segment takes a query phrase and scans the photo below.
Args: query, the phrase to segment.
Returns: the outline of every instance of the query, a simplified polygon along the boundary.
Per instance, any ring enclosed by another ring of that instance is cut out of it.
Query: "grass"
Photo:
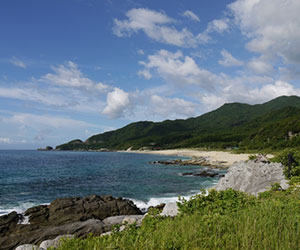
[[[207,199],[202,196],[196,196],[190,201],[186,201],[180,209],[180,215],[174,218],[165,218],[155,215],[156,211],[152,211],[152,215],[146,217],[143,222],[141,227],[137,228],[133,225],[129,226],[128,229],[121,232],[115,231],[112,235],[99,237],[90,236],[85,239],[75,239],[67,240],[57,249],[62,250],[72,249],[77,250],[124,249],[210,249],[241,249],[245,250],[249,249],[280,249],[284,250],[293,249],[300,249],[300,189],[296,183],[286,191],[273,191],[265,192],[257,198],[232,190],[210,193]],[[215,206],[211,204],[219,204]],[[223,206],[222,210],[219,206]]]

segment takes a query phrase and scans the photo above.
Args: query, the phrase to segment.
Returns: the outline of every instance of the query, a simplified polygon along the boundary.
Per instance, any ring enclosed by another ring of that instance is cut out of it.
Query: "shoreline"
[[[165,150],[135,150],[119,151],[117,152],[134,153],[145,154],[164,155],[169,156],[188,157],[192,157],[196,158],[205,157],[209,163],[213,165],[214,163],[218,162],[222,162],[223,165],[227,167],[231,166],[234,162],[245,161],[249,159],[250,154],[235,154],[231,152],[217,151],[201,151],[194,149],[167,149]]]

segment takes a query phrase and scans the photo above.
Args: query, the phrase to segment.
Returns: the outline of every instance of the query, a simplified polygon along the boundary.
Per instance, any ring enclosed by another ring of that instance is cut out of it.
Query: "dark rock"
[[[16,212],[12,212],[8,214],[0,217],[0,235],[2,236],[6,235],[7,232],[14,229],[18,222],[20,218],[20,214],[19,216]]]
[[[162,211],[166,204],[167,203],[162,203],[156,206],[151,206],[147,209],[149,210],[150,209],[159,209],[157,210]]]
[[[102,220],[107,217],[111,216],[126,215],[133,215],[142,214],[140,210],[134,205],[132,201],[120,198],[114,198],[111,196],[104,196],[93,195],[82,198],[78,197],[72,198],[62,198],[54,200],[50,205],[46,206],[40,206],[28,209],[25,213],[26,216],[29,216],[29,222],[32,224],[37,224],[41,225],[45,224],[56,225],[60,225],[71,222],[84,221],[90,219],[97,219]]]
[[[225,174],[220,174],[216,172],[215,172],[201,171],[203,172],[196,173],[190,172],[182,173],[182,176],[190,176],[205,177],[212,177],[210,178],[217,177],[223,177],[224,175]]]
[[[14,249],[16,246],[24,244],[34,244],[39,245],[42,241],[56,238],[57,236],[67,234],[73,234],[77,237],[85,237],[91,233],[95,235],[99,235],[104,232],[104,225],[102,221],[94,219],[92,219],[82,222],[75,222],[64,225],[53,227],[44,227],[38,228],[34,230],[29,230],[33,228],[28,227],[27,230],[23,230],[21,234],[13,233],[8,236],[0,237],[0,250],[7,250]]]
[[[18,224],[21,216],[14,212],[0,217],[0,249],[14,249],[16,246],[24,244],[37,244],[44,240],[53,239],[59,235],[72,234],[79,236],[85,236],[90,233],[99,235],[105,231],[105,227],[101,220],[111,216],[128,215],[141,215],[142,213],[130,200],[108,196],[91,195],[83,198],[78,197],[72,198],[63,198],[55,200],[48,205],[36,206],[25,211],[25,216],[29,216],[29,220],[30,224]]]

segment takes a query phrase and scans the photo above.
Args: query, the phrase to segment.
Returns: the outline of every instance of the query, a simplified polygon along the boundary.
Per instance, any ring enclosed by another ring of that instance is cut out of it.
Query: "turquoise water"
[[[107,152],[78,152],[34,151],[0,150],[0,214],[4,214],[14,210],[21,212],[32,206],[51,202],[54,198],[77,196],[84,196],[92,194],[96,194],[100,195],[109,194],[119,197],[130,198],[141,208],[173,200],[179,196],[189,196],[198,193],[201,189],[209,187],[216,183],[217,179],[209,178],[180,176],[180,173],[195,171],[202,168],[193,166],[155,165],[149,164],[149,161],[174,159],[179,157],[127,153]]]

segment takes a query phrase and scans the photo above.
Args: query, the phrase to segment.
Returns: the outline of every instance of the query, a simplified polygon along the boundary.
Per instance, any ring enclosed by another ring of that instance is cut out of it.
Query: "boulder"
[[[177,215],[178,213],[178,207],[176,202],[169,202],[171,203],[167,203],[163,209],[163,211],[159,214],[162,216],[169,216],[173,217]]]
[[[108,231],[112,230],[113,226],[118,225],[118,224],[121,225],[123,221],[127,216],[123,215],[119,216],[113,216],[105,218],[103,221],[106,230],[104,231]]]
[[[36,224],[43,225],[41,224],[54,225],[62,225],[67,223],[79,221],[83,221],[94,218],[97,219],[102,220],[110,216],[125,215],[133,215],[142,214],[140,210],[136,207],[132,201],[126,199],[118,198],[114,198],[111,196],[104,196],[92,195],[82,198],[78,197],[72,198],[63,198],[57,199],[52,202],[47,206],[44,205],[28,209],[25,213],[26,216],[29,216],[29,220],[30,224]]]
[[[36,245],[30,244],[26,244],[18,246],[15,250],[37,250],[40,248]]]
[[[132,215],[141,215],[142,213],[130,200],[119,198],[114,198],[111,196],[102,196],[93,195],[83,198],[78,197],[72,198],[64,198],[55,200],[49,205],[36,206],[25,211],[25,216],[28,216],[30,224],[21,224],[19,223],[22,216],[14,212],[0,217],[0,249],[7,250],[14,249],[16,246],[24,244],[37,244],[45,240],[51,240],[60,235],[73,234],[77,237],[86,236],[91,232],[95,235],[99,235],[111,228],[101,221],[109,216]]]
[[[20,215],[19,215],[15,212],[11,212],[10,214],[4,215],[0,217],[0,236],[4,236],[8,232],[11,230],[13,230],[19,221],[20,219]]]
[[[137,226],[141,226],[142,221],[144,217],[144,215],[129,215],[131,216],[127,216],[123,219],[122,224],[125,224],[130,225],[136,223]]]
[[[68,239],[66,238],[70,239],[74,238],[74,235],[59,235],[61,236],[57,236],[55,239],[51,240],[46,240],[41,243],[40,246],[39,250],[46,250],[50,247],[54,247],[57,248],[60,244],[62,239]]]
[[[225,177],[221,178],[215,188],[217,191],[224,190],[231,188],[235,190],[246,192],[250,194],[256,195],[269,189],[271,185],[277,182],[284,188],[288,188],[287,181],[283,174],[283,167],[281,163],[270,163],[263,161],[249,161],[247,162],[242,162],[234,163],[228,170]]]

